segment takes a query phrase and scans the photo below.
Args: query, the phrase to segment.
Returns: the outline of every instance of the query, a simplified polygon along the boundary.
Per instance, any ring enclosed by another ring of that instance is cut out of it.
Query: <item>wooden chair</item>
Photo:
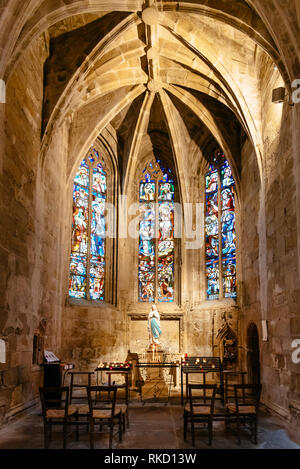
[[[63,449],[66,449],[66,441],[73,431],[68,432],[68,426],[76,425],[76,440],[79,440],[78,426],[75,424],[78,422],[78,412],[76,408],[72,406],[69,406],[69,387],[40,387],[39,389],[42,409],[42,413],[44,424],[44,445],[47,450],[52,437],[52,425],[63,425]],[[65,399],[62,398],[65,393]]]
[[[125,372],[126,373],[122,373],[119,371],[110,370],[105,373],[108,375],[108,387],[112,385],[117,387],[119,389],[124,389],[125,391],[123,402],[121,403],[116,404],[116,411],[119,410],[121,411],[123,428],[123,432],[127,431],[126,430],[126,424],[128,429],[129,427],[129,414],[128,410],[129,404],[129,373]],[[125,383],[123,384],[116,384],[114,380],[112,384],[111,383],[111,379],[113,375],[123,375],[125,378]],[[106,384],[103,386],[107,386]]]
[[[185,406],[184,411],[184,440],[186,440],[187,428],[189,422],[191,425],[192,443],[195,447],[195,424],[203,422],[208,429],[208,444],[211,445],[213,432],[213,419],[215,400],[217,385],[189,384],[188,387],[188,402]],[[210,393],[206,392],[208,391],[213,391]],[[196,391],[200,391],[200,393]]]
[[[94,442],[95,424],[99,424],[99,430],[101,431],[103,426],[109,426],[109,449],[111,449],[112,445],[114,426],[117,425],[118,429],[119,441],[122,442],[122,414],[121,409],[116,407],[117,390],[117,386],[88,386],[87,388],[89,408],[90,430],[90,448],[94,449]],[[105,397],[107,395],[110,397]]]
[[[232,422],[236,423],[238,439],[239,446],[241,442],[241,426],[249,427],[251,431],[251,438],[254,438],[254,443],[257,444],[257,419],[261,385],[239,384],[234,384],[234,402],[228,402],[226,406],[226,415],[225,422],[226,426]]]
[[[91,380],[94,373],[93,371],[72,371],[67,372],[70,376],[70,404],[72,404],[72,401],[85,401],[86,403],[82,402],[81,404],[77,402],[72,405],[78,409],[78,415],[79,419],[84,417],[84,421],[78,421],[78,425],[82,425],[86,426],[87,432],[89,431],[89,409],[87,391],[87,386],[91,386]],[[86,378],[86,382],[84,383],[75,381],[75,377]],[[75,393],[77,391],[86,391],[79,394]]]
[[[129,391],[127,381],[126,384],[120,385],[114,385],[118,388],[116,389],[121,389],[121,388],[125,390],[125,397],[124,402],[120,403],[117,403],[115,409],[116,412],[120,411],[121,412],[122,422],[123,432],[127,431],[126,430],[126,425],[128,429],[129,427],[129,416],[128,407],[129,401],[128,397]]]

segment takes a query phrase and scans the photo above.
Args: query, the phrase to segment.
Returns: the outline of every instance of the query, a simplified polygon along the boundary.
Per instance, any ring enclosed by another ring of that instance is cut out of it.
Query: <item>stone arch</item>
[[[243,32],[254,40],[263,47],[271,54],[275,57],[277,50],[269,31],[270,25],[266,26],[261,18],[265,16],[262,8],[257,8],[256,1],[252,1],[251,4],[256,10],[251,10],[248,5],[239,5],[239,9],[234,5],[220,4],[217,10],[214,5],[207,1],[205,5],[193,4],[185,5],[187,4],[179,2],[175,5],[170,2],[162,2],[161,7],[163,12],[174,11],[189,13],[208,16],[225,23]],[[44,1],[32,1],[32,6],[35,10],[29,8],[27,4],[24,8],[24,16],[18,30],[19,36],[16,34],[15,41],[10,45],[10,49],[17,48],[15,53],[17,57],[30,43],[34,38],[52,25],[70,16],[101,11],[109,11],[108,6],[101,1],[95,2],[91,5],[84,1],[77,1],[75,5],[71,4],[68,5],[59,3],[54,3],[50,6]],[[135,2],[123,4],[120,0],[113,5],[113,10],[126,11],[141,11],[142,5]],[[14,62],[16,58],[14,55]]]
[[[76,172],[82,161],[91,151],[95,150],[99,155],[107,176],[107,195],[106,204],[107,208],[105,213],[106,219],[106,224],[105,255],[105,291],[104,295],[106,303],[115,304],[117,296],[116,269],[117,271],[117,254],[118,250],[117,241],[117,226],[118,224],[117,201],[119,190],[119,173],[118,169],[117,156],[112,147],[107,132],[103,132],[85,152],[85,156],[80,160],[77,158],[69,178],[68,183],[70,190],[71,198],[73,193],[71,190],[73,186],[73,180]],[[66,230],[70,238],[70,223]],[[70,251],[67,258],[69,263],[70,255]],[[68,207],[72,208],[70,202]],[[70,303],[74,303],[73,298]]]

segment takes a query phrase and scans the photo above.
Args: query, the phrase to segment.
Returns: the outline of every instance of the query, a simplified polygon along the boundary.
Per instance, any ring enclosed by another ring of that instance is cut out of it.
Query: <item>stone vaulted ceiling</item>
[[[270,24],[263,21],[265,11],[260,13],[255,1],[233,0],[199,0],[194,2],[152,1],[146,3],[130,1],[47,1],[27,1],[28,20],[24,22],[7,66],[7,73],[12,73],[23,51],[34,39],[43,35],[49,43],[49,57],[45,65],[45,83],[42,130],[43,146],[45,150],[56,129],[64,120],[70,123],[70,152],[69,171],[71,175],[90,143],[105,129],[115,133],[120,151],[118,162],[124,189],[134,173],[142,152],[148,151],[151,144],[154,153],[168,159],[171,152],[176,170],[181,180],[191,168],[197,170],[194,147],[198,146],[204,158],[218,146],[222,147],[231,161],[237,177],[240,169],[240,146],[247,135],[259,155],[261,142],[261,104],[259,95],[262,65],[266,70],[275,66],[289,89],[289,73]]]

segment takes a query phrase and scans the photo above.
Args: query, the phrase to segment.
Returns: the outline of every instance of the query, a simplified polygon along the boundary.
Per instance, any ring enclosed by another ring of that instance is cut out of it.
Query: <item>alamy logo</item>
[[[6,102],[6,85],[4,81],[5,80],[0,79],[0,102],[1,104],[5,104]]]
[[[294,348],[297,349],[293,351],[292,356],[292,362],[295,364],[299,364],[300,362],[300,339],[294,339],[291,345],[293,349]]]

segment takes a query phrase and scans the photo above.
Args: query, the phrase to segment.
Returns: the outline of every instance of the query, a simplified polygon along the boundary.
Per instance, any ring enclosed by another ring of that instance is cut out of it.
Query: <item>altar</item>
[[[171,388],[176,386],[176,372],[180,365],[178,362],[169,363],[165,362],[150,362],[146,363],[140,363],[136,366],[141,370],[141,375],[143,376],[142,370],[145,370],[146,378],[142,390],[141,399],[144,404],[146,399],[151,401],[152,399],[155,401],[160,397],[164,397],[164,388],[167,387],[167,403],[169,402],[171,393]]]

